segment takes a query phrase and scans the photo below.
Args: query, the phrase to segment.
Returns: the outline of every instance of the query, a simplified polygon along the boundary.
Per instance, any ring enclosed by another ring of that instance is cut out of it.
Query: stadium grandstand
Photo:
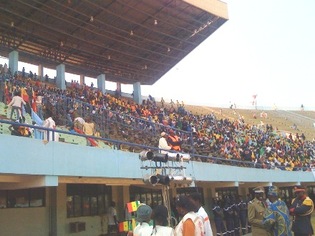
[[[283,199],[289,205],[294,196],[293,189],[294,185],[306,185],[310,197],[315,201],[314,166],[314,149],[313,114],[278,111],[257,113],[232,109],[199,108],[178,103],[167,103],[156,101],[153,97],[143,98],[141,94],[141,85],[151,85],[155,82],[228,20],[227,4],[217,0],[180,0],[96,1],[64,0],[60,1],[23,0],[19,1],[0,1],[0,55],[9,59],[8,65],[1,65],[0,86],[0,162],[0,211],[1,235],[63,236],[68,235],[108,235],[108,210],[113,200],[116,204],[118,221],[122,223],[130,221],[135,214],[127,208],[131,202],[139,201],[153,207],[169,200],[168,206],[173,209],[172,200],[179,194],[201,193],[204,207],[213,220],[212,208],[214,199],[248,201],[254,187],[277,185]],[[181,150],[172,151],[158,149],[159,138],[174,132],[181,141]],[[19,61],[38,65],[38,72],[18,71]],[[25,101],[25,106],[14,111],[11,101],[18,95]],[[65,72],[80,74],[80,82],[65,82]],[[133,84],[134,94],[121,94],[121,84]],[[43,74],[43,67],[57,70],[56,78],[49,78]],[[86,86],[84,76],[97,78],[97,87]],[[117,83],[117,91],[106,90],[106,80]],[[289,121],[293,124],[289,127],[283,124]]]

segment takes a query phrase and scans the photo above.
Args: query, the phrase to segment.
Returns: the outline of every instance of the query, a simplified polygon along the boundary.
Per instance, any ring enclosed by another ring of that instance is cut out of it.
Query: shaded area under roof
[[[216,15],[181,0],[31,0],[1,0],[0,5],[0,55],[7,57],[10,52],[14,50],[19,51],[19,60],[53,69],[62,62],[66,67],[66,72],[83,75],[96,78],[100,74],[106,73],[106,80],[128,84],[139,82],[144,85],[152,85],[195,48],[227,21],[227,17]],[[209,0],[209,4],[216,2],[227,12],[225,3],[215,0]]]

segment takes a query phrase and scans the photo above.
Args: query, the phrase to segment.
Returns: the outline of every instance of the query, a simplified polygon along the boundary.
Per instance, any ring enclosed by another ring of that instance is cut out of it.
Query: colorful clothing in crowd
[[[281,199],[278,200],[272,203],[270,203],[264,214],[264,219],[263,223],[266,227],[272,231],[274,236],[290,236],[292,235],[291,230],[291,225],[289,211],[286,205]]]

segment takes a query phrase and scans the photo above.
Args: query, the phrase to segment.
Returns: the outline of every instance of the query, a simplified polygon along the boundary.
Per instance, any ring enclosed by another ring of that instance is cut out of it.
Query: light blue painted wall
[[[129,178],[142,179],[144,174],[149,173],[149,170],[145,171],[140,168],[142,164],[138,157],[138,153],[132,153],[108,149],[88,147],[68,144],[60,142],[49,142],[45,144],[42,140],[5,135],[0,135],[0,173],[4,173],[57,176],[75,176],[98,177],[123,178]],[[191,176],[199,181],[221,181],[258,182],[314,182],[314,176],[312,172],[268,170],[221,165],[191,161],[188,163],[184,163],[186,175]]]

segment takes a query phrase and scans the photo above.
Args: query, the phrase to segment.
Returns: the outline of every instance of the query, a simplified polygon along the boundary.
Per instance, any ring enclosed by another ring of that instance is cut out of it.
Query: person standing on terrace
[[[161,101],[161,107],[164,108],[165,101],[164,100],[162,96]]]
[[[11,121],[13,116],[14,111],[16,112],[17,116],[17,120],[20,121],[20,117],[22,116],[22,106],[25,105],[26,105],[26,103],[21,96],[21,92],[15,92],[14,96],[11,101],[8,105],[9,107],[12,106],[12,108],[10,117]]]
[[[45,116],[46,119],[44,121],[42,126],[46,128],[55,129],[56,129],[56,124],[52,117],[51,116],[50,112],[46,111]],[[47,141],[59,141],[59,134],[56,132],[45,130],[44,133],[44,140]]]
[[[43,114],[42,103],[43,97],[41,92],[38,92],[36,96],[36,101],[35,99],[37,113],[39,117],[43,120]]]

